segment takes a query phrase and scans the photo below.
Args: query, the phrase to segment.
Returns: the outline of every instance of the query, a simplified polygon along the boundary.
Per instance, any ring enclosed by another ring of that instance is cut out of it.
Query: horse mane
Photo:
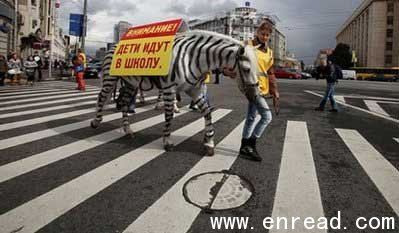
[[[238,40],[226,35],[219,33],[210,31],[200,30],[193,30],[189,31],[183,32],[177,34],[183,36],[197,35],[212,36],[219,39],[223,39],[238,45],[244,46],[244,43]]]

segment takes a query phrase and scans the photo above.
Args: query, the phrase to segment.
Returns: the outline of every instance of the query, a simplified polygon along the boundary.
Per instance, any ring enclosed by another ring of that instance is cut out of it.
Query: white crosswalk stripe
[[[1,97],[2,102],[3,100],[14,99],[19,99],[29,97],[33,97],[47,95],[51,95],[53,96],[51,97],[57,97],[58,94],[63,94],[74,93],[78,92],[75,90],[59,90],[59,89],[57,90],[44,93],[26,94],[22,96],[21,95],[15,96],[13,96]],[[87,88],[86,91],[99,91],[98,88]],[[38,99],[41,100],[43,99]],[[55,94],[53,95],[52,94]]]
[[[312,152],[307,126],[305,122],[300,122],[288,121],[285,138],[279,177],[277,185],[277,189],[273,209],[272,217],[275,219],[282,216],[289,218],[296,217],[303,219],[310,217],[317,220],[320,217],[324,217],[324,214],[318,182]],[[302,232],[308,232],[304,225],[298,225],[295,231]],[[274,229],[269,232],[292,232],[288,229]],[[312,232],[327,232],[326,230],[318,229],[313,229]]]
[[[15,209],[0,216],[0,224],[2,232],[10,232],[23,226],[20,232],[34,232],[77,205],[138,168],[165,152],[162,148],[162,139],[158,139],[112,161],[47,193]],[[175,143],[179,144],[202,130],[201,124],[202,119],[194,122],[180,129],[172,134],[176,136]],[[214,114],[215,122],[230,112],[227,110],[217,110]],[[159,123],[163,120],[159,116],[154,119],[149,119],[140,126],[146,125],[150,126],[157,122]],[[118,167],[117,170],[112,168]]]
[[[55,99],[59,98],[70,97],[76,97],[88,95],[93,94],[100,92],[96,90],[93,91],[85,91],[87,92],[73,91],[76,93],[70,94],[58,95],[48,96],[36,98],[30,98],[22,100],[16,100],[10,101],[0,102],[0,106],[8,105],[13,104],[17,104],[29,102],[38,101]]]
[[[79,98],[74,97],[50,101],[33,103],[29,104],[18,105],[14,106],[6,107],[0,107],[0,111],[3,111],[21,109],[31,107],[35,107],[39,106],[46,105],[54,104],[63,103],[80,100],[80,101],[83,100],[96,98],[99,95],[96,93],[87,95],[81,96],[79,96]]]
[[[337,132],[342,139],[351,151],[354,156],[386,199],[399,217],[399,193],[398,189],[399,185],[399,173],[392,164],[387,161],[373,146],[369,144],[367,140],[361,136],[358,132],[354,130],[340,129],[336,129]]]
[[[66,179],[60,174],[43,174],[47,168],[57,167],[60,163],[78,158],[84,163],[85,157],[91,150],[107,146],[116,151],[121,149],[124,134],[117,120],[121,118],[121,112],[109,113],[103,116],[103,123],[109,123],[111,128],[96,134],[90,127],[90,119],[71,122],[52,128],[43,128],[35,132],[21,133],[26,126],[29,131],[31,125],[71,118],[94,112],[95,95],[78,95],[72,98],[64,98],[60,100],[40,99],[37,103],[17,105],[13,112],[0,113],[0,119],[43,113],[88,105],[93,105],[88,108],[12,122],[0,125],[0,131],[19,129],[12,136],[0,138],[0,197],[8,198],[2,191],[11,186],[11,190],[18,190],[11,185],[31,179],[45,188],[26,197],[19,193],[15,193],[15,204],[0,210],[0,232],[10,232],[27,233],[36,232],[48,226],[56,225],[55,229],[62,228],[55,223],[59,220],[69,222],[68,214],[91,201],[91,204],[108,206],[98,200],[93,200],[97,196],[112,190],[115,185],[132,176],[141,179],[137,174],[155,164],[162,164],[159,160],[169,158],[167,152],[163,148],[163,138],[154,138],[103,162]],[[145,200],[145,206],[125,214],[121,209],[119,217],[124,218],[124,224],[121,228],[109,232],[174,233],[199,232],[192,229],[199,219],[210,216],[199,208],[187,202],[182,194],[184,184],[191,178],[199,174],[215,171],[230,170],[240,173],[241,165],[251,161],[238,159],[244,119],[237,118],[233,110],[216,108],[211,117],[216,124],[217,141],[214,156],[199,158],[188,165],[172,158],[171,163],[178,168],[185,167],[184,172],[174,173],[173,180],[156,192],[154,199]],[[275,188],[269,211],[265,209],[266,200],[259,198],[250,199],[250,208],[256,208],[265,216],[304,219],[310,217],[317,219],[330,213],[324,209],[332,200],[326,200],[323,174],[319,174],[318,160],[323,159],[317,152],[321,149],[313,146],[321,138],[311,137],[314,129],[309,122],[287,120],[287,126],[278,129],[285,137],[277,143],[281,143],[281,164],[275,166],[276,173]],[[393,210],[399,217],[399,172],[396,164],[390,163],[378,146],[364,137],[357,130],[335,128],[330,129],[347,157],[353,158],[352,163],[356,163],[364,176],[370,179],[369,183],[376,187],[387,208]],[[181,113],[175,114],[178,119],[190,120],[185,126],[179,121],[179,127],[171,135],[173,142],[177,145],[193,142],[190,140],[204,129],[204,120],[199,114],[189,113],[187,107],[181,107]],[[161,127],[165,117],[162,111],[149,111],[154,109],[154,104],[136,108],[136,114],[146,116],[145,120],[136,121],[130,125],[134,131],[146,136],[147,132]],[[154,169],[149,173],[160,179],[171,176],[173,167],[160,171]],[[326,232],[329,230],[306,229],[302,224],[295,224],[295,233]],[[134,195],[127,197],[115,191],[112,195],[121,195],[122,199],[130,201],[133,206],[144,200]],[[62,176],[62,182],[47,186],[45,179],[41,182],[42,176],[56,177]],[[56,89],[42,90],[32,88],[36,96],[63,92]],[[220,214],[245,216],[249,214],[245,208],[237,211],[226,210]],[[241,122],[232,128],[218,127],[232,119]],[[396,146],[394,140],[399,143],[398,135],[388,135],[389,147]],[[38,145],[57,137],[58,146]],[[255,165],[271,167],[266,155],[264,161]],[[74,138],[70,136],[81,132],[89,133],[88,136]],[[272,229],[270,233],[293,232],[292,230]],[[90,225],[95,229],[97,221],[89,216]],[[194,154],[200,154],[191,147],[184,149]],[[260,179],[265,177],[266,172],[254,176]],[[51,83],[58,89],[63,82]],[[146,97],[146,101],[155,100],[156,96]],[[34,96],[26,96],[20,100],[24,101]],[[34,153],[28,148],[37,146]],[[251,180],[256,187],[258,180]],[[347,168],[352,172],[359,172],[355,169]],[[73,164],[69,164],[71,170],[75,169]],[[44,87],[48,87],[46,83],[40,83]],[[254,195],[262,195],[255,190]],[[265,232],[257,229],[252,232]],[[58,103],[62,105],[46,106]],[[25,153],[21,158],[18,153]],[[62,140],[68,137],[67,143]],[[174,150],[171,154],[180,153]],[[145,185],[138,183],[139,188]],[[59,232],[67,232],[64,228]]]

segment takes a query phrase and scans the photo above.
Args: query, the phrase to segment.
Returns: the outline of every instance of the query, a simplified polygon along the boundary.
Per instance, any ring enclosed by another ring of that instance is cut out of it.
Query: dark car
[[[87,63],[87,65],[85,71],[84,77],[85,79],[94,78],[99,78],[99,73],[100,73],[102,68],[100,67],[102,66],[101,62],[98,62],[94,63]]]
[[[280,69],[276,70],[275,69],[275,73],[274,71],[276,77],[279,78],[297,79],[301,79],[301,74],[300,74],[296,72]]]

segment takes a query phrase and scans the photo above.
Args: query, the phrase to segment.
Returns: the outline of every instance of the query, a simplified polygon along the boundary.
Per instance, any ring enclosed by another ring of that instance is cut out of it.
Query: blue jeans
[[[260,96],[257,96],[255,101],[251,102],[249,102],[248,110],[244,127],[242,137],[246,139],[248,139],[252,137],[259,138],[262,134],[267,126],[271,121],[272,119],[272,115],[267,103],[264,97]],[[257,113],[259,113],[261,117],[261,118],[256,124],[255,120]]]
[[[321,108],[319,109],[324,109],[324,107],[326,103],[328,100],[329,98],[332,107],[333,109],[337,109],[337,105],[334,98],[335,88],[335,83],[327,83],[327,88],[324,96],[319,106]]]

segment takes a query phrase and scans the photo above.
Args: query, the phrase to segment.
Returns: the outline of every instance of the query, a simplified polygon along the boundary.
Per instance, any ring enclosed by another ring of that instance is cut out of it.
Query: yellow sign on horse
[[[181,18],[176,20],[172,20],[130,28],[121,39],[114,53],[111,66],[110,73],[113,76],[139,76],[143,75],[156,76],[165,76],[168,74],[172,53],[173,42],[177,31],[182,23]]]

